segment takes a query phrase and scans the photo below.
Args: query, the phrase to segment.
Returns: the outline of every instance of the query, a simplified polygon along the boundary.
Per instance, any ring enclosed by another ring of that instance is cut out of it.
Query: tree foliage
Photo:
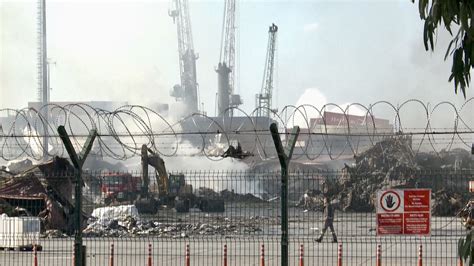
[[[474,240],[473,232],[472,230],[465,236],[467,237],[459,239],[458,246],[458,257],[462,259],[464,261],[468,260],[468,265],[470,266],[474,264],[474,248],[473,244]]]
[[[423,35],[424,44],[426,50],[434,50],[435,39],[438,26],[443,25],[452,37],[453,37],[448,46],[445,56],[445,61],[448,56],[452,56],[452,67],[449,81],[454,81],[456,95],[459,88],[462,92],[464,97],[466,97],[466,88],[469,87],[470,79],[470,70],[474,65],[474,26],[472,23],[472,17],[474,13],[474,1],[470,0],[419,0],[418,6],[420,18],[425,21]]]

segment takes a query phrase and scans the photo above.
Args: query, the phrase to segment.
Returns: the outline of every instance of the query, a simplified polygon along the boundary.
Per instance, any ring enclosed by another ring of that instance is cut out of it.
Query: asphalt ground
[[[342,257],[343,265],[376,265],[377,244],[381,244],[382,265],[417,265],[419,248],[421,244],[423,265],[457,265],[457,241],[465,232],[456,217],[432,217],[432,236],[424,237],[390,236],[384,237],[375,236],[375,221],[374,214],[336,213],[335,226],[339,243],[332,243],[329,231],[321,244],[313,241],[318,235],[320,227],[323,223],[320,213],[291,209],[289,226],[290,232],[289,261],[291,265],[299,265],[300,245],[303,244],[304,252],[303,257],[305,265],[337,265],[338,244],[342,244]],[[146,265],[148,257],[148,244],[152,243],[152,257],[153,265],[186,265],[186,245],[190,244],[190,257],[191,265],[223,265],[223,246],[227,245],[227,265],[260,265],[261,257],[261,245],[264,245],[265,265],[281,265],[279,225],[263,218],[262,231],[252,234],[193,236],[182,238],[134,237],[98,238],[84,238],[87,265],[109,265],[111,244],[114,243],[114,265]],[[73,239],[69,238],[43,239],[39,241],[44,250],[37,253],[38,265],[72,265]],[[33,265],[33,252],[25,252],[6,250],[0,251],[0,266],[15,265]],[[212,215],[197,213],[183,214],[183,218],[204,222],[213,220]],[[230,208],[228,215],[232,217]]]

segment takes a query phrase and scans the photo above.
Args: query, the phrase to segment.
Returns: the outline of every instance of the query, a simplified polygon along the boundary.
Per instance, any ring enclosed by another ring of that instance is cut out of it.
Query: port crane
[[[199,109],[199,98],[197,78],[196,67],[196,61],[198,57],[194,50],[191,23],[189,11],[189,4],[188,0],[172,0],[173,8],[168,12],[169,16],[173,18],[173,22],[177,25],[178,47],[179,57],[180,79],[180,84],[175,85],[171,91],[171,96],[175,97],[178,100],[182,100],[186,106],[188,113],[196,113]]]
[[[224,116],[232,115],[232,111],[227,110],[232,107],[236,107],[242,104],[242,101],[239,94],[234,94],[235,86],[235,57],[236,51],[235,47],[236,37],[235,15],[236,11],[236,0],[225,0],[224,9],[224,14],[221,40],[220,53],[218,66],[216,70],[218,74],[217,112],[218,115],[226,115]]]
[[[268,38],[267,51],[263,78],[261,92],[256,95],[257,116],[264,117],[269,117],[270,113],[273,109],[272,108],[272,97],[274,79],[273,75],[274,73],[275,60],[276,42],[278,27],[273,22],[268,31]]]

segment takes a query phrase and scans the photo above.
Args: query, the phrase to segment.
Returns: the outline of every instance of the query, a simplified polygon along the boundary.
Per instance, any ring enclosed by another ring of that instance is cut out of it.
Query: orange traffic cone
[[[186,266],[190,266],[190,246],[188,243],[186,246]]]
[[[378,266],[382,266],[382,252],[380,243],[377,247],[376,261],[376,265]]]
[[[37,246],[35,243],[33,246],[34,259],[33,257],[33,264],[34,266],[38,266],[37,251]]]
[[[227,246],[228,245],[224,244],[224,248],[223,259],[223,266],[227,266]]]
[[[342,244],[339,244],[338,249],[338,261],[337,265],[340,266],[342,266]]]
[[[422,260],[422,245],[419,246],[418,257],[418,266],[422,266],[423,265]]]
[[[114,264],[114,244],[111,244],[110,251],[109,266],[113,266]]]
[[[148,246],[148,266],[152,266],[152,246],[150,243]]]
[[[302,243],[300,246],[300,253],[299,262],[299,266],[304,266],[304,248]]]

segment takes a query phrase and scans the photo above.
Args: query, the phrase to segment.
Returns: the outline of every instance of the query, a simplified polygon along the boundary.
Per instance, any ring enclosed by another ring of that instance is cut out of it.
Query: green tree
[[[474,65],[474,27],[472,18],[474,14],[474,1],[470,0],[418,0],[418,5],[420,17],[424,22],[423,40],[426,50],[434,50],[434,41],[439,26],[443,24],[445,28],[453,38],[449,44],[445,56],[445,60],[452,55],[452,65],[451,74],[449,78],[450,83],[453,79],[456,95],[459,88],[462,92],[464,97],[466,97],[466,89],[470,83],[470,70]]]
[[[470,230],[467,234],[465,238],[463,238],[459,239],[458,244],[458,257],[465,261],[469,259],[468,264],[470,266],[474,264],[474,239],[473,237],[474,231]]]

